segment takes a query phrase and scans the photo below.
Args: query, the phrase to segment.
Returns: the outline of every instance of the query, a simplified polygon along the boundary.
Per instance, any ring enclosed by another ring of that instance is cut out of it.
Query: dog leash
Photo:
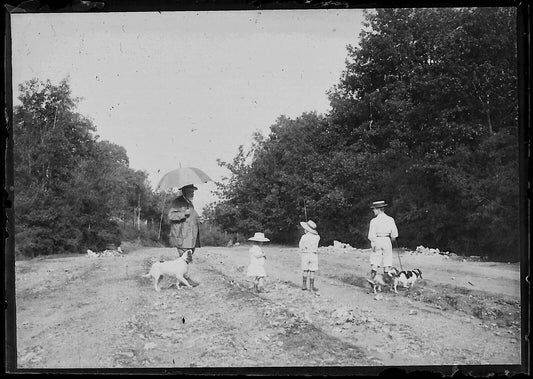
[[[400,267],[401,271],[403,271],[402,263],[401,262],[399,250],[397,246],[397,243],[394,244],[396,244],[398,259],[399,259]]]

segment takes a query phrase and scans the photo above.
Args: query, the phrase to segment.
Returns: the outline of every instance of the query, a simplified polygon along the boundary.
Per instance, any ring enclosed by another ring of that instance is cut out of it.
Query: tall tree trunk
[[[31,178],[32,167],[31,162],[31,153],[29,149],[28,150],[27,154],[28,158],[28,174]]]
[[[487,100],[485,106],[486,110],[485,110],[489,132],[492,136],[493,132],[493,129],[491,120],[490,103],[487,95]]]

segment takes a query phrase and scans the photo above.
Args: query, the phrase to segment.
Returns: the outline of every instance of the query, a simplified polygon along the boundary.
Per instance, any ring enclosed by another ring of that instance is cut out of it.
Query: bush
[[[17,259],[26,258],[33,258],[38,256],[69,253],[76,253],[80,251],[84,237],[83,233],[77,229],[63,225],[62,227],[40,227],[36,226],[23,228],[15,234],[15,255]]]
[[[130,224],[122,224],[120,227],[120,233],[122,241],[132,241],[137,240],[143,246],[160,246],[161,244],[166,245],[165,241],[163,238],[163,230],[161,233],[161,238],[158,238],[158,229],[152,228],[145,225],[140,225],[140,228],[137,227]]]
[[[33,258],[37,256],[50,254],[53,248],[53,242],[51,238],[47,237],[49,234],[49,230],[42,228],[32,228],[30,229],[25,229],[15,234],[15,256],[18,258]]]
[[[110,221],[108,222],[93,226],[90,231],[86,230],[83,234],[83,242],[80,249],[84,254],[87,248],[98,251],[104,250],[111,246],[120,246],[121,240],[121,231],[119,225],[115,222]]]
[[[219,227],[211,225],[202,224],[200,228],[200,239],[202,246],[226,246],[230,239],[235,240],[234,234],[228,234],[221,231]]]

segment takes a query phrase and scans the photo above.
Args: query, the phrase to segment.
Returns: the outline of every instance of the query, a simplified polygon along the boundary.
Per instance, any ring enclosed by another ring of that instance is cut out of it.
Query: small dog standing
[[[191,284],[186,280],[184,276],[188,271],[188,263],[190,262],[190,258],[189,254],[184,254],[175,260],[162,262],[157,262],[153,263],[150,270],[148,274],[142,275],[142,277],[148,278],[153,276],[155,289],[158,293],[161,290],[158,284],[162,276],[167,275],[175,277],[177,279],[176,284],[177,288],[179,288],[181,283],[190,288],[192,288]]]
[[[397,286],[400,285],[405,288],[412,288],[417,280],[422,278],[422,273],[420,269],[417,268],[409,271],[404,271],[398,272],[395,268],[396,274],[393,278],[393,289],[396,294],[397,292]]]
[[[389,272],[383,274],[381,273],[375,273],[375,274],[372,279],[366,279],[367,281],[371,286],[374,293],[376,295],[378,291],[381,292],[383,287],[386,286],[390,286],[394,279],[395,271],[394,267],[392,269],[388,271]]]

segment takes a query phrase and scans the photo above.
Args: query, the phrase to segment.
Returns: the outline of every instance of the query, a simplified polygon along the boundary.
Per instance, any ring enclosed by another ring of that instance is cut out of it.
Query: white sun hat
[[[258,232],[256,232],[254,236],[248,239],[252,241],[262,242],[266,242],[270,241],[269,239],[265,237],[264,233]]]
[[[316,224],[316,223],[311,220],[306,221],[308,222],[300,222],[300,225],[306,230],[313,234],[318,234],[316,230],[317,225]]]

